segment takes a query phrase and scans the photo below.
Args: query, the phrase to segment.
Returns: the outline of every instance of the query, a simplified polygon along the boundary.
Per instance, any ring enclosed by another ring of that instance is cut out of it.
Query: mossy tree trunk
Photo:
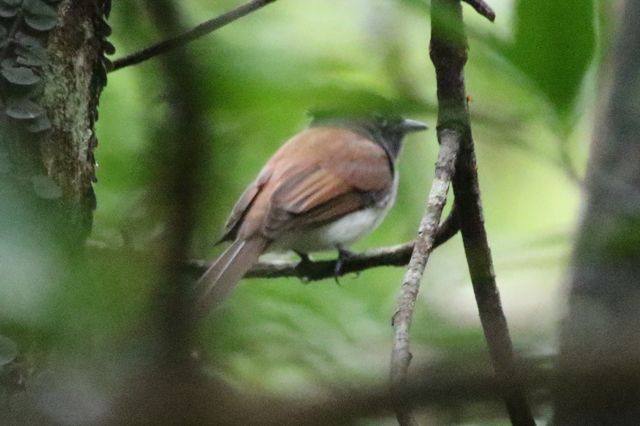
[[[24,223],[25,215],[28,211],[29,227],[38,228],[45,238],[81,247],[90,230],[95,200],[92,187],[95,176],[94,150],[97,144],[95,128],[99,95],[106,82],[104,51],[111,46],[105,41],[109,28],[104,19],[109,10],[109,0],[76,1],[72,0],[51,1],[33,0],[21,2],[0,0],[0,11],[8,8],[7,16],[2,22],[2,60],[0,94],[2,100],[0,154],[2,178],[2,211],[6,214],[3,222],[11,230],[12,223]]]
[[[103,53],[113,48],[106,40],[110,30],[105,21],[111,0],[0,0],[0,286],[15,291],[26,288],[35,289],[33,294],[42,294],[57,279],[45,272],[39,276],[31,271],[43,270],[37,265],[55,258],[55,268],[67,272],[77,266],[91,228],[95,199],[92,185],[95,180],[94,151],[97,145],[95,129],[99,96],[106,82],[107,61]],[[0,424],[48,424],[31,403],[29,374],[39,368],[24,351],[30,344],[17,345],[14,359],[1,352],[0,361]],[[0,312],[0,317],[4,324],[14,325],[17,317],[7,312]],[[29,312],[30,301],[26,299],[15,311],[27,315],[38,315]],[[10,339],[1,335],[5,350]]]

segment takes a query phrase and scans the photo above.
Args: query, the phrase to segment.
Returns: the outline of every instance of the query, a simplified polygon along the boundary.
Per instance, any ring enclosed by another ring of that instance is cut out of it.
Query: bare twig
[[[483,0],[462,0],[468,4],[472,7],[481,15],[485,17],[492,22],[495,20],[495,13],[491,7]]]
[[[440,149],[436,165],[435,178],[432,183],[426,209],[420,225],[414,249],[402,285],[397,310],[393,317],[393,323],[395,334],[391,360],[391,382],[394,389],[404,384],[411,357],[409,332],[416,300],[419,290],[421,281],[429,256],[433,249],[436,233],[451,181],[460,144],[461,137],[459,133],[453,131],[440,138]],[[415,424],[410,412],[403,408],[401,402],[397,408],[397,415],[400,425],[411,425]]]
[[[264,278],[295,277],[310,281],[315,281],[335,277],[336,260],[324,260],[301,263],[296,261],[288,262],[259,262],[246,274],[244,278]],[[376,267],[389,266],[403,266],[408,263],[415,243],[411,241],[400,245],[372,249],[344,258],[340,270],[340,275],[359,272]],[[450,240],[459,230],[456,213],[454,208],[440,226],[435,235],[432,250]],[[201,276],[208,268],[208,263],[200,260],[191,260],[186,265],[189,272],[195,277]]]
[[[118,59],[113,62],[113,66],[110,72],[129,66],[137,64],[167,52],[168,51],[185,45],[224,26],[277,0],[251,0],[230,11],[210,20],[206,21],[191,29],[175,37],[164,40],[153,45]]]
[[[494,368],[499,378],[511,377],[515,372],[512,346],[496,283],[491,254],[484,225],[474,148],[472,136],[464,83],[464,66],[467,59],[466,42],[460,0],[432,0],[432,35],[430,47],[430,55],[435,67],[438,89],[439,112],[438,121],[438,132],[441,139],[452,131],[459,132],[463,136],[453,183],[459,221],[469,269],[481,320]],[[513,386],[503,395],[512,424],[517,425],[536,425],[521,387]]]

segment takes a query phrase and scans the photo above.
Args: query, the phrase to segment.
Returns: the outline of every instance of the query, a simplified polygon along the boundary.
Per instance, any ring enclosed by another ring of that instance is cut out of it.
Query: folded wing
[[[344,129],[330,128],[311,128],[299,134],[284,145],[267,164],[256,181],[247,189],[237,204],[228,222],[226,235],[245,239],[259,234],[270,240],[277,239],[283,232],[308,227],[320,226],[380,201],[376,194],[385,194],[393,183],[392,163],[382,147],[361,135]]]

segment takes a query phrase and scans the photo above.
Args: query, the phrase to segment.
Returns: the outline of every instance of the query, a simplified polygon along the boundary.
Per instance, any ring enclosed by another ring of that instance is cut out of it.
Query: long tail
[[[227,298],[236,284],[244,275],[256,262],[267,245],[267,241],[263,238],[252,238],[247,240],[236,240],[215,260],[209,268],[196,283],[197,301],[197,310],[200,315],[205,315],[216,307]]]

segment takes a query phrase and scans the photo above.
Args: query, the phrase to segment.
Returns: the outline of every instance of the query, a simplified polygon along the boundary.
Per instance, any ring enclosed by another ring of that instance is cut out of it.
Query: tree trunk
[[[38,263],[47,263],[55,256],[56,268],[68,273],[72,272],[91,227],[95,200],[92,184],[95,180],[94,150],[97,144],[95,130],[99,95],[106,82],[104,51],[112,48],[105,39],[110,29],[104,20],[109,11],[110,0],[32,0],[21,2],[1,2],[2,14],[0,21],[0,284],[11,294],[25,288],[33,289],[33,294],[42,293],[46,288],[57,284],[55,274]],[[13,362],[0,364],[0,424],[47,424],[51,422],[35,408],[28,375],[38,370],[38,365],[25,365],[31,357],[20,354]],[[39,315],[29,311],[31,300],[16,300],[14,312],[0,311],[0,320],[10,324],[22,315]],[[26,342],[18,347],[22,349],[29,346]]]
[[[562,329],[560,366],[564,371],[575,372],[579,378],[564,384],[557,394],[555,423],[559,425],[637,425],[640,418],[640,385],[637,374],[640,357],[640,54],[640,2],[627,0],[608,75],[612,78],[605,85],[607,102],[603,107],[596,128],[587,180],[585,213],[579,231],[574,253],[569,312]]]
[[[0,93],[3,103],[0,115],[0,161],[5,177],[0,190],[5,195],[0,202],[3,213],[8,213],[3,222],[11,230],[16,223],[38,228],[45,238],[60,242],[70,243],[70,247],[82,245],[91,228],[92,214],[95,204],[92,183],[95,179],[95,163],[93,153],[97,143],[94,124],[97,118],[98,97],[106,81],[104,50],[109,46],[105,39],[110,29],[103,19],[108,12],[109,0],[76,1],[61,0],[51,12],[52,28],[47,30],[47,21],[43,24],[34,23],[33,15],[26,5],[17,6],[14,17],[6,21],[8,42],[1,54],[4,61],[12,61],[24,73],[35,76],[31,81],[22,79],[19,75],[9,79],[4,66]],[[26,212],[31,220],[24,224]],[[44,49],[45,55],[38,54],[39,49]],[[30,56],[25,50],[36,52]],[[34,15],[42,20],[45,15]]]

